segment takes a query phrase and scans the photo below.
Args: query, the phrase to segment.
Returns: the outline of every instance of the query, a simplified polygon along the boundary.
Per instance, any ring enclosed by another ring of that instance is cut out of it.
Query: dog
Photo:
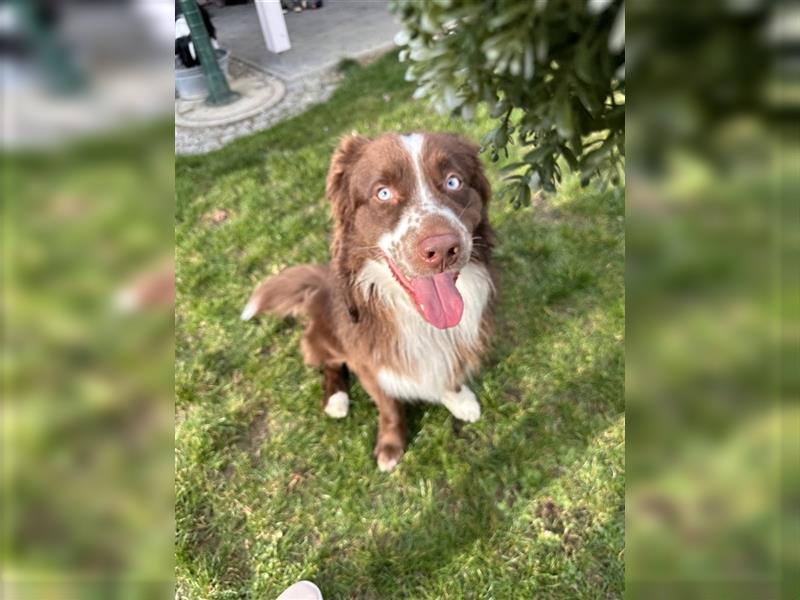
[[[307,324],[300,346],[306,365],[323,369],[323,411],[332,418],[346,417],[349,408],[348,377],[353,372],[378,409],[379,421],[375,455],[380,471],[391,471],[405,452],[404,401],[419,400],[443,405],[458,419],[472,423],[480,418],[481,404],[464,382],[476,371],[489,343],[496,292],[495,277],[490,263],[495,237],[487,216],[491,191],[475,145],[453,134],[419,132],[403,135],[388,133],[371,139],[354,133],[343,138],[332,156],[325,191],[331,203],[334,226],[330,264],[293,266],[257,285],[240,316],[245,321],[260,313],[307,318]]]
[[[180,3],[176,0],[175,5],[175,54],[185,68],[191,68],[201,65],[196,52],[189,28]],[[216,34],[216,29],[207,10],[203,6],[197,5],[208,34],[213,49],[220,49]]]

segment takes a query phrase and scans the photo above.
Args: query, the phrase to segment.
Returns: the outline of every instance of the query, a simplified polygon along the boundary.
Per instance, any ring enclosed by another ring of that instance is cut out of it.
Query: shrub
[[[562,176],[562,164],[580,173],[583,184],[601,174],[604,181],[618,178],[624,152],[624,6],[621,0],[394,0],[393,7],[405,27],[398,37],[401,61],[411,61],[405,77],[418,83],[415,98],[430,97],[437,109],[470,119],[479,104],[485,103],[497,124],[482,140],[484,150],[488,150],[492,161],[497,161],[502,153],[508,158],[508,144],[521,145],[520,160],[504,167],[508,184],[501,192],[517,206],[529,205],[533,188],[553,192]]]

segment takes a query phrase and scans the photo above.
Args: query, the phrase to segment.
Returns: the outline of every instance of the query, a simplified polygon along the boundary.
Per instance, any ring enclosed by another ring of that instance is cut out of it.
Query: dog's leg
[[[325,365],[323,369],[324,382],[323,380],[324,395],[322,402],[324,411],[327,415],[333,418],[343,418],[348,414],[349,406],[348,386],[349,372],[345,363],[338,365]]]
[[[462,385],[455,391],[451,391],[445,392],[441,399],[443,405],[458,419],[468,422],[475,422],[480,418],[481,408],[474,393],[466,386],[466,385]]]
[[[376,380],[359,375],[359,379],[363,387],[374,401],[379,413],[379,423],[376,444],[374,452],[379,470],[383,472],[391,471],[398,463],[404,453],[406,433],[405,429],[404,408],[401,403],[383,392]]]

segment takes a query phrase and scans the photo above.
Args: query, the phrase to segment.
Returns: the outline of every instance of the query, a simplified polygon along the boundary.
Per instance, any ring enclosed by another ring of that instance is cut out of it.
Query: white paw
[[[460,420],[467,422],[476,422],[480,417],[481,413],[481,409],[474,393],[466,386],[462,385],[458,392],[446,392],[441,399],[442,403],[451,413],[455,417]]]
[[[338,391],[328,398],[324,411],[330,417],[338,419],[346,417],[349,409],[349,397],[347,393],[342,391]]]
[[[381,454],[377,458],[377,464],[380,472],[389,472],[393,470],[397,465],[399,461],[399,457],[388,457]]]
[[[376,452],[377,454],[377,464],[380,472],[390,472],[397,466],[404,453],[403,450],[393,446],[388,446]]]

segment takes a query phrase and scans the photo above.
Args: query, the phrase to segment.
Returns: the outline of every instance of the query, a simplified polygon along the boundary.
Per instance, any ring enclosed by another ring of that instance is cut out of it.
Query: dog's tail
[[[271,313],[282,317],[291,316],[295,317],[308,314],[313,304],[318,303],[320,295],[327,295],[330,289],[329,270],[326,266],[308,264],[288,268],[280,273],[261,282],[251,295],[241,315],[241,320],[248,320],[261,313]]]

